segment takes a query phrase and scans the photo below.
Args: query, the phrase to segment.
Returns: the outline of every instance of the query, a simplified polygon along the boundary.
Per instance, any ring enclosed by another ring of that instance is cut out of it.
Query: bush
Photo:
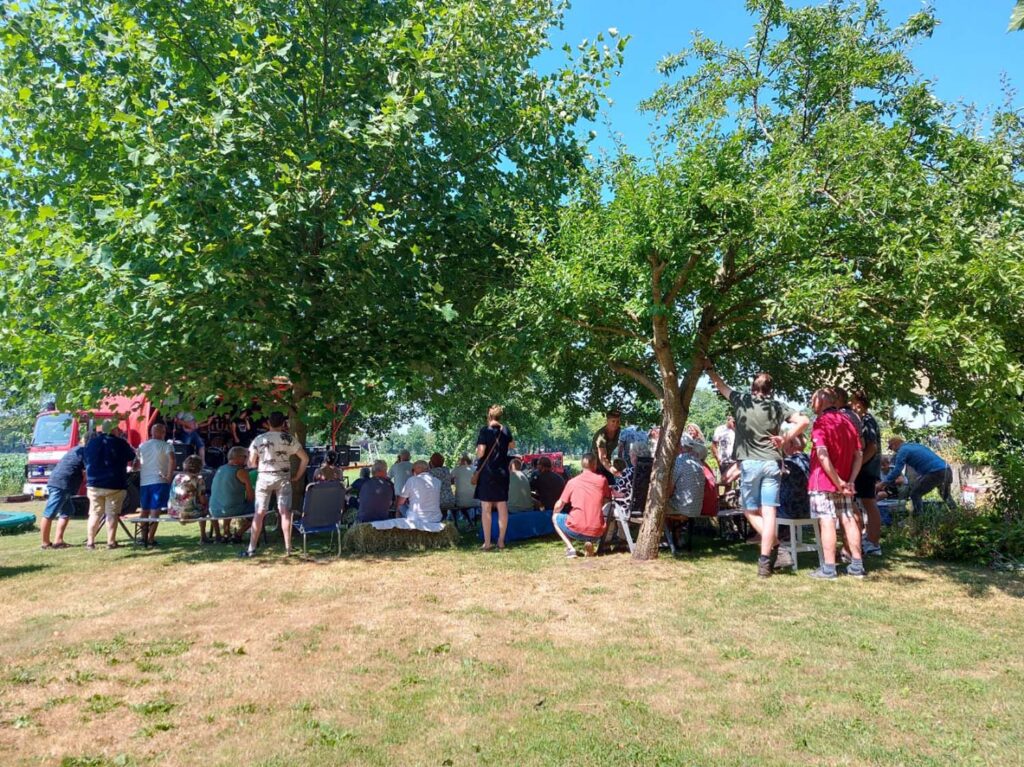
[[[998,565],[1016,566],[1024,562],[1024,520],[1019,516],[1009,517],[994,509],[975,510],[959,509],[945,513],[930,524],[920,526],[912,535],[912,542],[920,555],[931,558],[989,566]]]
[[[24,471],[26,459],[25,454],[0,454],[0,495],[11,495],[20,493],[24,480]]]

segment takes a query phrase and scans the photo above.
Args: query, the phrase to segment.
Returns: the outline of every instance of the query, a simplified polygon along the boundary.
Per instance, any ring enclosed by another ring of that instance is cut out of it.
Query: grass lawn
[[[1015,576],[925,562],[895,552],[870,562],[870,579],[818,583],[801,574],[757,581],[754,548],[701,538],[692,554],[636,566],[623,554],[567,561],[552,540],[514,546],[504,553],[480,553],[471,539],[458,551],[336,560],[326,554],[326,538],[313,561],[282,557],[279,543],[254,561],[235,560],[235,548],[199,548],[196,528],[165,524],[160,550],[40,551],[35,533],[0,538],[2,670],[0,674],[0,765],[581,765],[1016,765],[1024,763],[1024,583]],[[84,522],[74,521],[68,541],[83,541]]]

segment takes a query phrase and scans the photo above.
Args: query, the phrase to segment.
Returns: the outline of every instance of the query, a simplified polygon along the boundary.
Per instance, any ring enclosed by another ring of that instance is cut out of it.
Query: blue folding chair
[[[338,543],[338,556],[341,556],[341,525],[345,494],[343,486],[340,481],[329,481],[309,484],[306,488],[301,517],[293,521],[293,526],[303,537],[303,554],[307,552],[307,537],[311,534],[331,533],[332,537],[337,533]]]

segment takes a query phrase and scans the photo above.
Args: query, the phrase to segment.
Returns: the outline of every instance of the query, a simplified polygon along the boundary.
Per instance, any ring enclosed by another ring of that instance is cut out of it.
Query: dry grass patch
[[[244,563],[222,549],[199,549],[190,531],[168,526],[160,551],[39,552],[31,537],[0,539],[0,556],[18,571],[2,579],[8,609],[0,612],[0,632],[8,639],[0,681],[0,765],[60,764],[62,759],[97,759],[143,765],[549,765],[720,764],[749,765],[1016,763],[1024,718],[1024,667],[1019,650],[1024,606],[1010,577],[889,558],[867,582],[815,583],[801,575],[758,582],[753,576],[752,550],[704,545],[689,557],[637,566],[621,555],[566,562],[555,542],[517,546],[502,554],[480,554],[472,540],[457,550],[395,553],[353,558],[285,559],[274,549]]]

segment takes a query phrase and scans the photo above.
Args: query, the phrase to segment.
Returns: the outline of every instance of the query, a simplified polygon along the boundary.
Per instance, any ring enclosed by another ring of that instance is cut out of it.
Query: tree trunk
[[[637,560],[648,560],[657,558],[671,482],[672,470],[685,423],[677,366],[669,342],[668,318],[663,314],[658,314],[653,321],[653,346],[662,381],[662,430],[656,449],[643,522],[638,537],[633,556]]]
[[[678,369],[668,339],[668,322],[666,317],[659,315],[654,322],[654,350],[661,374],[663,391],[661,435],[656,450],[643,521],[632,558],[639,561],[655,559],[658,555],[674,465],[696,384],[703,372],[710,331],[707,315],[702,317],[701,328],[691,364],[680,386],[678,379]]]

